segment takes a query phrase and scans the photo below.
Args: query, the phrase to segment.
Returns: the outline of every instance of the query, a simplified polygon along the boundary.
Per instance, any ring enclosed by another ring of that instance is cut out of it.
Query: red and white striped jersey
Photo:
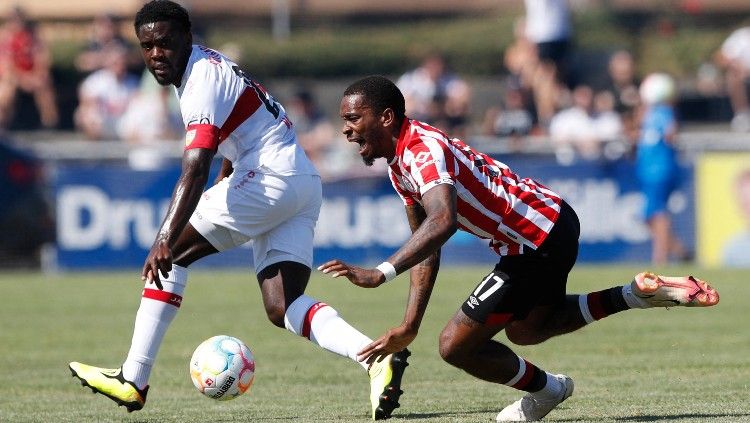
[[[186,127],[186,148],[204,148],[217,149],[222,156],[232,162],[235,171],[252,171],[282,175],[305,174],[317,175],[317,171],[297,142],[295,133],[283,107],[259,84],[244,74],[237,65],[220,53],[202,46],[194,45],[180,85],[176,90],[184,123]]]
[[[549,233],[558,217],[562,200],[560,196],[532,179],[521,178],[503,163],[475,150],[458,139],[450,139],[440,130],[416,120],[405,119],[397,142],[395,158],[389,165],[389,177],[395,189],[406,205],[421,204],[422,195],[438,184],[453,184],[457,192],[457,211],[459,228],[482,238],[490,240],[490,245],[499,255],[512,255],[523,254],[524,246],[534,249],[540,246]]]

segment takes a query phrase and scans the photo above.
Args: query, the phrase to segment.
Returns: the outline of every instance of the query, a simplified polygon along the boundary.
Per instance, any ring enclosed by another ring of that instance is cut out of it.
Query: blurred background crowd
[[[731,149],[750,150],[750,2],[739,0],[590,0],[414,1],[272,0],[249,2],[225,0],[210,1],[181,1],[191,12],[198,41],[224,52],[265,85],[285,107],[298,132],[300,142],[328,181],[383,172],[362,167],[354,150],[345,146],[339,131],[338,102],[343,87],[356,78],[374,72],[391,77],[405,94],[408,116],[424,120],[493,154],[552,154],[562,166],[580,161],[637,160],[639,144],[647,143],[655,130],[664,144],[682,152],[725,144]],[[132,29],[132,17],[142,2],[134,0],[91,3],[77,0],[19,1],[0,4],[0,139],[7,148],[14,147],[42,160],[123,158],[133,167],[159,166],[161,157],[179,158],[183,127],[172,88],[160,87],[145,73]],[[663,262],[667,255],[691,259],[691,250],[672,240],[668,222],[651,227],[654,240],[664,245],[654,260]],[[10,179],[32,184],[38,163],[9,170]],[[653,73],[665,77],[646,91],[643,82]],[[656,127],[648,113],[658,113],[669,124]],[[40,231],[40,239],[55,238]],[[655,111],[655,103],[669,110]]]

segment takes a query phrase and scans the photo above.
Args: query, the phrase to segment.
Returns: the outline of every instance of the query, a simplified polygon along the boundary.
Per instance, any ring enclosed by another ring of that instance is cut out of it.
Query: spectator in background
[[[644,107],[636,149],[636,174],[645,198],[644,216],[652,237],[652,262],[656,265],[661,265],[667,262],[671,254],[681,259],[688,259],[689,255],[685,248],[672,232],[671,218],[668,208],[668,199],[679,183],[679,169],[675,146],[678,127],[672,103],[675,97],[675,87],[673,79],[665,73],[654,73],[645,78],[639,89],[642,103]]]
[[[608,62],[608,67],[607,80],[604,90],[611,92],[615,99],[614,109],[621,117],[624,134],[631,140],[636,140],[638,132],[637,118],[635,113],[640,101],[638,90],[640,81],[636,78],[635,69],[635,62],[631,53],[626,50],[618,50],[611,55]]]
[[[483,134],[492,136],[505,137],[510,137],[510,148],[515,151],[519,151],[522,146],[523,137],[531,133],[534,125],[532,114],[527,110],[524,98],[523,90],[519,87],[507,87],[502,106],[491,107],[486,111],[483,123]]]
[[[575,85],[570,63],[570,59],[572,47],[572,26],[569,8],[567,0],[525,0],[526,17],[525,22],[525,35],[534,44],[539,62],[534,77],[533,88],[537,113],[541,127],[546,128],[557,109],[557,103],[562,91]]]
[[[725,71],[726,87],[734,115],[730,125],[734,131],[746,132],[750,131],[750,103],[748,99],[750,91],[750,26],[736,29],[724,42],[715,56],[716,61]]]
[[[75,65],[78,70],[83,73],[89,73],[101,69],[104,65],[108,50],[114,48],[119,48],[128,51],[128,58],[127,62],[129,66],[141,62],[131,44],[121,34],[120,28],[114,16],[110,14],[103,14],[95,16],[90,29],[89,41],[83,51],[79,53],[75,60]]]
[[[170,88],[161,86],[152,78],[145,75],[149,71],[144,71],[138,88],[127,103],[126,109],[118,121],[116,131],[119,137],[135,145],[152,145],[165,140],[175,140],[181,137],[184,129],[177,99],[172,93]],[[129,80],[125,85],[129,87]]]
[[[592,88],[587,85],[579,85],[573,90],[572,97],[573,105],[562,110],[553,116],[549,130],[551,139],[556,148],[558,159],[564,163],[569,163],[577,155],[587,160],[592,160],[600,157],[605,143],[618,140],[622,134],[622,123],[619,116],[614,110],[614,99],[611,93],[602,91],[595,94]]]
[[[121,135],[118,131],[118,124],[139,87],[139,79],[127,71],[127,51],[122,48],[113,48],[108,50],[104,57],[104,67],[94,72],[84,79],[79,89],[79,105],[75,113],[74,117],[77,128],[83,132],[87,138],[94,140],[112,140],[121,139]]]
[[[746,220],[748,226],[738,233],[731,237],[724,247],[722,259],[724,265],[732,267],[745,267],[750,268],[750,168],[745,168],[737,177],[735,185],[736,198],[741,212]]]
[[[445,59],[441,54],[433,53],[427,56],[417,68],[404,74],[398,79],[397,84],[405,96],[407,111],[409,115],[432,124],[441,124],[451,136],[460,136],[465,133],[468,122],[469,105],[471,97],[471,91],[469,85],[462,79],[455,74],[447,70]]]
[[[614,95],[608,91],[599,91],[594,95],[593,104],[593,113],[592,117],[595,134],[600,143],[608,143],[620,140],[623,136],[623,121],[620,114],[616,110],[616,101]]]
[[[5,24],[0,30],[0,129],[7,127],[12,119],[14,114],[16,98],[19,91],[31,94],[38,109],[41,125],[46,128],[53,128],[58,124],[59,116],[50,69],[51,63],[50,55],[46,45],[39,37],[33,24],[20,8],[13,8]]]
[[[509,102],[521,101],[523,108],[532,119],[532,126],[537,122],[536,110],[534,102],[534,89],[535,77],[539,64],[536,46],[526,35],[525,18],[521,17],[516,20],[513,31],[513,40],[504,53],[503,62],[509,74],[506,83],[506,109]],[[485,134],[490,133],[485,125]],[[514,98],[517,94],[521,95],[520,99]],[[507,95],[513,95],[514,99],[509,99]],[[495,113],[491,109],[489,113]]]
[[[292,98],[287,113],[297,133],[298,140],[307,155],[321,172],[325,172],[326,157],[331,151],[331,145],[334,139],[334,128],[317,103],[311,91],[306,88],[298,88]]]

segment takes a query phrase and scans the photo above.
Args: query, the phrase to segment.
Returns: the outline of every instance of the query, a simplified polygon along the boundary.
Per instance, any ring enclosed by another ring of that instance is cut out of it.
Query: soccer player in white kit
[[[303,294],[311,273],[313,236],[322,200],[320,176],[296,141],[296,135],[283,107],[259,84],[243,73],[238,66],[216,51],[192,43],[190,18],[184,8],[168,0],[155,0],[146,4],[136,15],[134,25],[146,66],[161,86],[174,85],[186,128],[185,149],[182,161],[182,172],[176,184],[168,211],[143,267],[142,276],[145,283],[128,356],[120,368],[106,369],[75,362],[70,363],[70,370],[83,384],[125,406],[129,412],[141,409],[145,403],[149,376],[162,340],[181,303],[190,264],[205,256],[253,241],[254,262],[265,308],[270,321],[334,353],[354,360],[370,373],[372,419],[386,419],[398,405],[400,382],[409,352],[405,349],[373,364],[358,360],[358,353],[372,341],[342,319],[331,306]],[[217,150],[224,158],[219,182],[204,193],[211,163]]]

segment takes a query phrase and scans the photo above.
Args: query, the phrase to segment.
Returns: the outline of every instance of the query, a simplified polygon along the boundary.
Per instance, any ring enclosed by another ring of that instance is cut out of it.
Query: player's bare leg
[[[559,404],[573,394],[573,381],[566,376],[550,374],[515,354],[509,347],[491,338],[505,328],[505,324],[486,325],[475,321],[459,310],[445,327],[440,337],[440,354],[447,362],[482,380],[506,385],[530,393],[504,409],[496,417],[497,421],[531,421],[541,419]]]

